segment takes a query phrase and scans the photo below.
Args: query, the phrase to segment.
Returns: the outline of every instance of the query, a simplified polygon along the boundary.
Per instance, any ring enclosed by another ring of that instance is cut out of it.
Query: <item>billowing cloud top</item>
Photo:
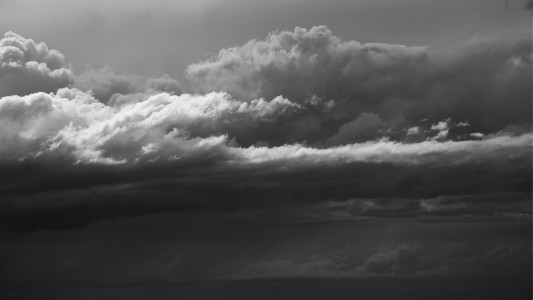
[[[73,74],[69,67],[65,62],[65,56],[56,50],[51,50],[43,43],[36,43],[31,39],[27,39],[12,32],[7,32],[2,40],[0,40],[0,96],[15,95],[25,95],[37,91],[48,92],[56,91],[59,88],[65,87],[73,82]]]
[[[371,188],[384,184],[378,174],[384,174],[401,182],[412,167],[419,175],[434,167],[440,170],[434,181],[418,191],[407,191],[412,184],[387,184],[390,194],[419,197],[434,197],[449,194],[473,193],[477,187],[497,174],[508,174],[500,186],[488,188],[487,192],[499,192],[527,188],[530,174],[519,162],[531,161],[531,37],[518,35],[494,40],[475,40],[463,48],[461,53],[446,57],[434,54],[426,48],[384,44],[360,44],[354,41],[346,42],[335,36],[324,26],[271,33],[264,41],[252,40],[243,46],[222,50],[217,58],[189,66],[187,72],[197,90],[207,94],[183,94],[181,85],[168,75],[145,81],[138,77],[115,74],[111,68],[90,69],[74,78],[60,53],[10,32],[2,42],[2,86],[11,87],[12,74],[29,74],[38,69],[44,77],[34,78],[44,84],[53,78],[67,78],[76,88],[63,88],[51,93],[6,96],[0,99],[0,164],[19,170],[21,178],[2,177],[1,194],[15,196],[22,190],[50,191],[61,190],[61,184],[45,176],[41,178],[53,165],[58,179],[75,173],[81,176],[75,186],[99,187],[106,182],[89,180],[102,170],[128,170],[129,176],[119,175],[113,179],[118,183],[135,185],[155,176],[170,180],[184,180],[184,173],[176,172],[174,168],[202,173],[207,178],[223,173],[229,194],[235,193],[238,186],[256,186],[252,182],[269,182],[273,176],[289,176],[282,193],[300,190],[299,184],[289,184],[306,169],[321,182],[319,168],[331,168],[331,180],[337,180],[353,172],[365,174],[366,187],[350,188],[339,182],[338,196],[312,196],[308,203],[328,198],[349,199],[363,195],[378,196]],[[478,167],[480,163],[487,169],[487,178],[465,177],[471,186],[449,182],[448,175]],[[41,86],[17,77],[17,82],[33,88]],[[36,172],[37,180],[24,180],[26,172]],[[27,168],[28,164],[41,166],[37,170]],[[169,170],[158,173],[153,166]],[[220,185],[219,179],[212,179],[212,184]]]
[[[292,32],[285,31],[272,33],[263,41],[253,40],[242,46],[221,50],[218,56],[212,60],[188,66],[187,72],[198,89],[204,92],[213,90],[224,89],[245,100],[256,97],[271,97],[282,94],[290,98],[302,101],[310,95],[339,98],[354,95],[368,95],[378,92],[380,85],[390,85],[401,79],[403,75],[414,75],[414,71],[427,60],[427,49],[423,47],[408,47],[400,45],[380,44],[363,44],[353,41],[346,42],[335,36],[324,25],[308,29],[298,27]]]
[[[323,25],[309,29],[297,28],[292,32],[288,31],[274,32],[263,41],[253,40],[242,46],[221,50],[217,56],[209,60],[188,66],[187,73],[198,93],[223,90],[244,101],[260,97],[270,98],[281,95],[298,103],[303,103],[311,99],[334,100],[336,104],[332,112],[338,121],[345,121],[345,128],[354,126],[354,116],[363,113],[375,114],[380,120],[374,118],[362,133],[363,137],[373,135],[383,121],[390,127],[412,123],[425,118],[434,123],[449,117],[470,123],[475,130],[483,132],[501,130],[511,122],[520,123],[531,121],[532,44],[531,34],[515,34],[489,39],[478,38],[470,41],[453,55],[443,55],[424,47],[372,43],[363,44],[353,41],[342,41]],[[327,127],[332,121],[319,116],[318,127]],[[333,141],[338,141],[344,133],[340,132]],[[307,133],[306,138],[313,140],[313,133]]]

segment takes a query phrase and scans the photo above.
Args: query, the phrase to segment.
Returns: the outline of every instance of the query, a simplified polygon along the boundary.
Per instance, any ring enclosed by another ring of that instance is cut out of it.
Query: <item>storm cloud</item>
[[[345,41],[334,35],[325,25],[307,29],[298,27],[293,31],[272,32],[265,40],[252,40],[244,45],[221,50],[218,55],[209,60],[191,65],[187,68],[187,73],[197,92],[225,91],[244,101],[259,97],[271,98],[279,94],[300,104],[313,97],[336,101],[333,111],[340,118],[349,122],[348,116],[364,113],[374,113],[390,126],[411,124],[425,118],[435,123],[448,117],[458,121],[468,121],[477,131],[488,132],[502,129],[510,123],[529,123],[531,119],[532,44],[531,35],[527,33],[493,37],[476,37],[465,43],[452,54],[445,54],[427,47],[417,47],[380,43],[361,44],[355,41]],[[326,121],[318,119],[319,126],[324,126]]]
[[[25,204],[18,221],[14,212],[16,226],[23,226],[36,214],[60,213],[71,206],[76,214],[83,213],[74,224],[65,223],[66,228],[122,215],[151,213],[144,206],[144,198],[158,198],[159,204],[152,204],[154,211],[191,209],[196,210],[256,209],[264,206],[282,207],[307,206],[330,200],[341,201],[364,197],[376,198],[396,196],[410,198],[465,195],[480,193],[511,193],[526,194],[531,187],[531,132],[502,131],[479,138],[462,140],[434,139],[400,142],[383,139],[328,147],[322,148],[301,144],[287,144],[275,147],[261,146],[240,146],[236,140],[245,130],[251,136],[264,130],[278,119],[302,109],[301,105],[279,96],[269,102],[259,98],[250,102],[241,102],[224,93],[170,95],[166,93],[156,94],[139,101],[118,106],[109,106],[76,89],[61,89],[55,94],[38,93],[25,96],[5,96],[0,103],[0,115],[2,119],[0,161],[7,172],[2,177],[1,193],[6,197],[6,212],[16,208],[19,201]],[[369,207],[371,215],[380,216],[379,212],[400,216],[404,213],[419,215],[426,209],[438,211],[445,202],[400,203],[400,209],[394,209],[394,200],[385,200],[383,209]],[[437,135],[452,126],[447,120],[432,126]],[[122,212],[113,208],[127,198],[129,203]],[[93,196],[82,196],[90,190],[102,199],[91,204]],[[95,209],[77,209],[96,204]],[[102,205],[106,214],[98,213]],[[357,215],[355,206],[349,211]],[[46,208],[48,201],[56,204]],[[52,171],[55,176],[43,176]],[[372,114],[361,118],[375,118]],[[171,200],[178,195],[181,200]],[[314,187],[306,186],[313,181]]]
[[[378,287],[381,281],[394,282],[428,279],[441,288],[446,281],[466,293],[479,287],[465,287],[457,282],[469,277],[505,282],[495,296],[512,290],[522,300],[530,283],[532,159],[531,100],[532,36],[525,34],[471,39],[450,54],[425,47],[343,41],[324,26],[272,32],[265,40],[252,40],[243,45],[221,50],[217,57],[189,65],[186,71],[192,90],[169,75],[150,77],[116,73],[111,67],[89,68],[76,76],[61,53],[9,32],[1,43],[0,114],[0,236],[8,246],[0,249],[2,285],[1,295],[31,297],[46,287],[60,298],[79,288],[98,298],[109,285],[129,295],[142,295],[144,285],[191,282],[208,285],[234,281],[307,278],[350,279]]]

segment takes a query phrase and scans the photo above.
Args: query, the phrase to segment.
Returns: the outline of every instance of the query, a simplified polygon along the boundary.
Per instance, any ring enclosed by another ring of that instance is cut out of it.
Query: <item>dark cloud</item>
[[[359,93],[381,94],[382,84],[386,87],[390,86],[389,82],[398,86],[401,75],[408,75],[427,60],[427,50],[423,47],[408,47],[399,45],[377,44],[360,44],[354,41],[346,42],[335,36],[324,25],[310,29],[296,28],[294,32],[285,31],[272,33],[263,41],[252,40],[243,46],[221,50],[218,56],[208,61],[191,65],[187,68],[187,72],[196,88],[203,92],[223,89],[244,100],[256,97],[271,98],[280,94],[300,102],[313,95],[338,98]]]
[[[341,125],[360,113],[372,113],[377,115],[389,126],[410,125],[424,118],[436,122],[450,117],[459,122],[468,121],[474,130],[485,132],[500,130],[512,123],[531,123],[531,118],[532,46],[530,34],[513,34],[491,38],[475,37],[451,55],[442,54],[424,47],[411,47],[387,44],[363,44],[353,41],[343,41],[322,25],[310,29],[296,28],[294,32],[284,31],[271,33],[264,41],[253,40],[242,46],[221,50],[217,56],[207,61],[190,65],[187,69],[187,73],[198,92],[206,92],[224,90],[244,101],[258,97],[270,98],[280,95],[298,103],[303,103],[311,97],[335,100],[336,104],[332,112],[345,122],[332,124],[327,119],[317,118],[318,128]],[[312,140],[313,136],[309,134],[305,137]]]
[[[73,84],[74,76],[69,65],[66,64],[63,54],[56,50],[49,49],[44,43],[36,43],[31,39],[27,39],[12,32],[7,32],[0,41],[0,97],[12,95],[25,95],[36,92],[51,92],[63,87]]]
[[[108,103],[114,105],[125,103],[138,102],[145,99],[150,95],[156,94],[162,92],[174,95],[179,95],[182,93],[181,84],[176,80],[165,74],[165,75],[159,78],[152,78],[145,80],[140,76],[116,74],[108,65],[99,69],[89,67],[80,75],[76,76],[73,87],[82,91],[91,93],[95,98],[104,103]]]
[[[121,75],[116,74],[108,65],[100,69],[96,69],[89,67],[85,72],[78,76],[77,75],[73,87],[93,94],[95,98],[105,103],[107,103],[114,94],[130,94],[142,91],[142,81],[140,77]]]
[[[66,290],[157,282],[312,277],[365,279],[379,277],[437,277],[456,278],[492,273],[517,279],[515,286],[507,282],[500,292],[519,286],[518,299],[524,295],[523,274],[531,274],[531,194],[532,186],[531,77],[531,37],[518,35],[491,40],[475,38],[453,55],[437,54],[423,47],[345,42],[323,27],[273,33],[264,41],[251,41],[244,46],[223,50],[216,59],[189,66],[187,73],[199,94],[184,94],[179,82],[167,75],[153,79],[117,74],[110,68],[90,69],[68,82],[76,87],[0,97],[0,236],[8,246],[0,248],[2,284],[0,294],[29,293],[44,286]],[[1,43],[19,43],[18,52],[7,46],[4,56],[10,67],[27,68],[21,62],[41,61],[44,67],[70,71],[59,54],[12,34]]]
[[[369,219],[352,220],[347,222],[290,222],[268,219],[268,213],[245,214],[231,213],[171,213],[167,212],[143,217],[128,217],[98,223],[83,229],[64,231],[42,231],[15,236],[2,235],[11,245],[0,250],[2,257],[11,257],[0,271],[6,283],[22,292],[46,287],[50,290],[107,287],[153,283],[177,283],[194,280],[213,280],[275,278],[337,278],[350,277],[353,281],[378,275],[385,276],[481,276],[485,274],[505,274],[517,280],[522,290],[528,285],[520,279],[527,272],[531,262],[530,220],[501,219],[495,222],[465,218],[434,222]],[[460,222],[461,230],[456,229]]]
[[[503,213],[528,216],[531,212],[526,200],[531,187],[531,137],[526,135],[517,137],[500,137],[489,140],[440,143],[432,141],[416,144],[401,144],[381,142],[328,149],[317,149],[300,146],[269,148],[242,148],[229,146],[224,139],[208,139],[174,140],[178,145],[164,152],[146,153],[128,150],[132,155],[136,153],[139,157],[118,158],[102,157],[78,157],[76,148],[66,147],[58,153],[41,154],[25,163],[4,165],[5,176],[1,177],[5,228],[32,230],[43,228],[66,229],[83,226],[105,219],[149,214],[166,211],[246,211],[274,207],[279,209],[300,208],[329,201],[343,202],[350,199],[343,212],[344,216],[401,217],[468,215],[496,216]],[[327,208],[308,213],[329,214]],[[83,149],[92,154],[100,150]],[[145,199],[153,199],[147,207]],[[131,145],[143,149],[144,145]],[[42,173],[55,175],[42,177]]]

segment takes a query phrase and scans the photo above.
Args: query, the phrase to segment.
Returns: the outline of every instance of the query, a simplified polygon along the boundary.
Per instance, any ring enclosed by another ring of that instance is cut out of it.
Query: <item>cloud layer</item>
[[[271,33],[265,41],[252,40],[243,46],[222,50],[217,58],[189,66],[187,72],[196,89],[207,94],[184,94],[179,82],[167,75],[147,80],[135,76],[115,74],[112,68],[90,69],[74,77],[60,53],[12,33],[2,40],[4,67],[26,70],[29,62],[36,62],[51,72],[40,80],[46,83],[56,72],[68,74],[70,88],[61,88],[56,91],[7,96],[0,99],[0,163],[7,171],[0,179],[3,183],[0,193],[8,199],[3,205],[16,212],[19,203],[26,203],[28,209],[12,214],[14,223],[5,226],[40,228],[28,223],[29,215],[54,213],[59,209],[86,205],[93,197],[79,197],[90,190],[113,202],[102,201],[72,224],[43,224],[43,228],[81,226],[120,214],[139,214],[145,197],[157,197],[161,203],[153,207],[154,211],[191,209],[195,210],[256,209],[269,205],[276,207],[314,206],[329,200],[345,203],[359,199],[344,210],[350,216],[389,217],[462,214],[532,213],[518,201],[506,201],[500,206],[475,206],[470,202],[426,199],[467,199],[477,194],[522,198],[531,188],[531,126],[528,108],[531,104],[531,52],[530,37],[519,35],[494,40],[480,39],[470,41],[458,54],[447,56],[435,53],[426,48],[384,44],[363,44],[342,41],[323,26]],[[128,197],[134,200],[124,212],[115,211],[113,207]],[[63,199],[59,206],[45,207],[53,199]],[[109,213],[98,213],[98,205],[104,205]],[[180,201],[169,201],[176,195],[180,195]],[[35,203],[34,198],[50,199]]]
[[[526,194],[531,188],[531,132],[503,131],[480,138],[463,140],[431,139],[415,142],[398,142],[385,139],[356,143],[319,148],[303,144],[287,144],[275,147],[261,146],[242,146],[237,142],[242,136],[253,138],[267,130],[278,120],[301,110],[302,106],[279,96],[268,102],[262,99],[245,102],[236,100],[226,93],[172,95],[165,93],[149,96],[136,102],[109,106],[76,89],[61,89],[55,94],[38,93],[25,96],[3,97],[0,103],[1,128],[0,162],[8,172],[0,178],[2,185],[0,193],[11,200],[5,202],[6,214],[20,203],[27,203],[29,210],[22,209],[20,219],[13,213],[15,227],[29,225],[27,217],[45,207],[44,213],[99,203],[92,209],[84,211],[72,225],[65,219],[65,225],[41,224],[46,227],[83,225],[116,215],[136,214],[146,209],[142,199],[156,197],[160,203],[153,206],[154,211],[192,209],[196,210],[255,209],[266,206],[281,207],[306,206],[329,200],[340,201],[363,197],[376,198],[404,197],[410,199],[477,194],[501,193],[502,199],[511,193]],[[398,209],[393,199],[379,205],[372,205],[357,214],[356,205],[348,211],[355,215],[389,216],[422,215],[428,210],[454,208],[442,202],[398,202]],[[448,120],[432,126],[437,135],[453,126]],[[518,214],[514,202],[505,200],[501,210]],[[128,208],[117,212],[113,207],[130,198]],[[93,196],[81,196],[89,190],[100,195],[101,200],[94,202]],[[447,212],[472,214],[480,208],[467,209]],[[366,127],[375,116],[362,114]],[[488,209],[489,214],[497,213],[499,209]],[[53,206],[46,208],[48,201],[56,202]],[[329,140],[339,138],[339,132]],[[54,176],[44,176],[52,171]],[[170,200],[179,195],[180,200]],[[107,212],[101,215],[99,208]]]
[[[9,289],[26,292],[40,286],[64,289],[190,280],[226,280],[309,277],[375,280],[386,278],[438,278],[446,281],[491,274],[509,280],[504,287],[523,286],[531,264],[531,208],[533,137],[531,126],[531,37],[522,35],[473,40],[450,56],[422,47],[346,42],[335,36],[324,26],[271,33],[264,41],[253,40],[242,46],[223,50],[216,58],[188,66],[187,72],[196,93],[186,93],[180,83],[168,75],[151,79],[115,73],[111,68],[89,69],[75,76],[60,53],[9,32],[1,42],[0,157],[0,235],[10,246],[0,248],[0,257],[9,257],[0,271]]]

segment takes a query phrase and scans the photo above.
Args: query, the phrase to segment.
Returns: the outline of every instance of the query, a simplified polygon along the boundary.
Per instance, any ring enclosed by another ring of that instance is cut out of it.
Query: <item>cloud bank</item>
[[[532,42],[530,33],[514,34],[492,38],[475,37],[450,56],[428,48],[376,43],[361,44],[355,41],[344,41],[337,37],[324,25],[309,29],[297,28],[293,31],[272,32],[265,40],[252,40],[244,45],[221,50],[217,56],[209,60],[191,65],[187,68],[187,73],[197,92],[226,91],[243,101],[261,97],[270,98],[280,95],[300,104],[314,97],[326,101],[333,99],[336,104],[332,112],[338,120],[343,120],[346,126],[354,121],[352,117],[363,113],[377,114],[389,127],[414,123],[423,118],[435,123],[448,117],[458,121],[468,121],[476,131],[490,132],[502,129],[511,122],[522,123],[531,121]],[[332,122],[328,118],[317,116],[317,127],[324,128]]]
[[[0,249],[0,257],[10,257],[0,273],[10,287],[23,289],[42,285],[76,287],[203,279],[216,280],[283,277],[374,278],[417,277],[448,278],[493,273],[506,278],[523,279],[531,263],[531,209],[533,134],[531,128],[531,36],[519,35],[489,39],[474,38],[451,56],[427,48],[384,44],[362,44],[337,38],[324,26],[271,33],[264,41],[252,40],[244,45],[222,50],[216,58],[190,65],[187,72],[196,93],[187,93],[179,82],[167,75],[150,79],[115,73],[109,66],[74,75],[59,52],[9,32],[1,42],[0,117],[0,236],[10,240],[10,247]]]
[[[28,218],[44,206],[44,217],[50,210],[54,214],[65,208],[97,204],[94,210],[76,211],[83,214],[72,224],[65,220],[66,227],[83,225],[113,216],[135,214],[145,211],[143,198],[157,198],[160,203],[153,206],[154,211],[191,209],[196,210],[252,210],[267,206],[278,207],[308,206],[328,200],[345,201],[354,198],[406,197],[411,198],[501,193],[501,199],[512,193],[525,194],[531,189],[531,159],[533,136],[530,131],[510,130],[468,140],[428,139],[417,142],[400,142],[382,139],[319,148],[303,144],[287,144],[280,146],[241,146],[237,141],[243,135],[252,138],[267,130],[278,120],[299,112],[303,106],[281,97],[269,101],[258,99],[248,102],[237,101],[227,93],[213,93],[202,95],[159,93],[136,102],[115,106],[109,106],[76,89],[61,89],[56,93],[3,97],[0,102],[1,129],[0,162],[6,171],[1,177],[0,193],[7,199],[5,213],[17,208],[17,203],[27,203],[19,221],[15,215],[14,226],[27,226]],[[364,210],[366,215],[381,216],[423,215],[426,209],[439,211],[441,202],[408,202],[395,209],[393,200],[387,200],[382,210],[378,204]],[[434,125],[432,130],[440,133],[452,126],[448,120]],[[515,212],[513,201],[506,201],[502,211]],[[112,207],[130,198],[128,207],[121,211]],[[89,190],[101,195],[94,203],[93,196],[82,196]],[[350,213],[363,216],[353,206]],[[359,118],[376,119],[374,115],[363,115]],[[450,212],[473,213],[470,209]],[[46,209],[48,201],[57,203]],[[57,225],[45,221],[44,227]],[[101,209],[107,212],[103,216],[97,211]],[[52,171],[55,176],[44,176]],[[488,210],[491,215],[499,210]],[[340,137],[338,132],[331,140]],[[180,200],[171,200],[178,195]]]
[[[501,206],[483,208],[460,201],[455,206],[444,200],[422,200],[446,197],[465,199],[477,194],[520,198],[531,189],[531,109],[531,38],[525,35],[471,40],[456,54],[445,56],[424,47],[346,42],[335,36],[324,26],[271,33],[264,41],[253,40],[242,46],[222,50],[216,58],[188,66],[187,73],[199,94],[184,93],[180,83],[168,75],[150,79],[116,74],[111,68],[87,69],[82,75],[73,76],[60,53],[10,32],[2,41],[3,67],[26,71],[34,61],[50,72],[39,81],[44,84],[58,73],[67,74],[69,87],[53,91],[5,96],[0,99],[0,163],[7,172],[0,178],[7,211],[17,211],[17,203],[27,203],[29,211],[23,209],[8,227],[28,226],[28,215],[55,213],[57,209],[84,206],[92,197],[79,196],[90,190],[111,201],[97,204],[111,207],[129,197],[132,204],[123,213],[110,208],[107,215],[87,210],[78,222],[43,226],[82,226],[116,215],[139,214],[145,197],[157,197],[161,201],[153,211],[191,209],[195,210],[256,209],[266,206],[279,207],[314,206],[325,201],[358,202],[345,209],[346,215],[382,217],[465,213],[486,214],[532,212],[511,199]],[[38,206],[32,199],[63,199],[64,204],[40,210],[51,200],[42,200]],[[180,201],[171,201],[174,195],[180,195]]]

